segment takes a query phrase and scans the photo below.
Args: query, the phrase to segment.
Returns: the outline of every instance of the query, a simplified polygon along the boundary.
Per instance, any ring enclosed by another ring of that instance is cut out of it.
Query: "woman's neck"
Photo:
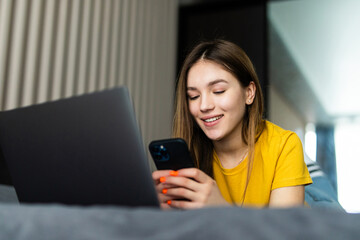
[[[236,137],[238,138],[230,139],[226,139],[218,141],[213,141],[214,148],[221,163],[224,168],[228,168],[229,169],[235,167],[239,164],[246,158],[248,151],[248,147],[243,140],[241,136]]]

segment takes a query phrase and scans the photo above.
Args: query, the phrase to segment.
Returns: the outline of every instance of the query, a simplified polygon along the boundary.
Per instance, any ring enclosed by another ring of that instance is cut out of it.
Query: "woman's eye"
[[[198,98],[200,96],[188,96],[189,101],[190,100],[194,100]]]
[[[221,90],[223,91],[215,91],[214,94],[221,94],[225,92],[225,90]]]

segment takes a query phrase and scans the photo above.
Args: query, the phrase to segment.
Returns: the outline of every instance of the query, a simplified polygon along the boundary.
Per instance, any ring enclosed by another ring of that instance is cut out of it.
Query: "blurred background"
[[[360,182],[358,171],[360,167],[360,152],[358,136],[360,136],[360,27],[360,0],[285,0],[281,1],[249,0],[0,0],[0,109],[6,110],[59,99],[123,85],[127,85],[132,95],[136,113],[146,146],[151,140],[170,137],[171,131],[175,85],[178,72],[185,55],[194,44],[201,40],[224,38],[235,42],[246,51],[254,64],[260,79],[266,103],[265,117],[284,128],[295,131],[302,140],[307,158],[318,163],[330,179],[342,206],[349,212],[360,212],[360,193],[357,186]]]

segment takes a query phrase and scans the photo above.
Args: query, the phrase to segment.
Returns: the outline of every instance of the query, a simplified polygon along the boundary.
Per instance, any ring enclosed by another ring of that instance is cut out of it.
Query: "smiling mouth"
[[[211,117],[213,118],[203,119],[203,121],[204,121],[208,123],[209,123],[213,122],[223,117],[225,115],[219,115],[221,116]]]

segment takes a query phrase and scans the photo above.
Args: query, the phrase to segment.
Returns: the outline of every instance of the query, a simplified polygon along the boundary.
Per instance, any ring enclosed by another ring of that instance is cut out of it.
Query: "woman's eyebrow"
[[[217,84],[220,83],[227,83],[229,82],[223,79],[217,79],[208,83],[208,86],[212,86]],[[196,91],[197,89],[198,88],[189,86],[188,88],[187,86],[187,91]]]
[[[195,87],[187,87],[187,91],[189,91],[193,90],[194,91],[198,89]]]
[[[215,80],[210,82],[209,81],[208,86],[216,85],[215,84],[223,82],[223,83],[227,83],[229,82],[223,79],[217,79]]]
[[[208,83],[208,86],[212,86],[217,84],[220,83],[227,83],[229,82],[223,79],[217,79]],[[188,88],[187,86],[187,91],[189,91],[194,90],[194,91],[198,89],[195,87],[193,87],[189,86]]]

